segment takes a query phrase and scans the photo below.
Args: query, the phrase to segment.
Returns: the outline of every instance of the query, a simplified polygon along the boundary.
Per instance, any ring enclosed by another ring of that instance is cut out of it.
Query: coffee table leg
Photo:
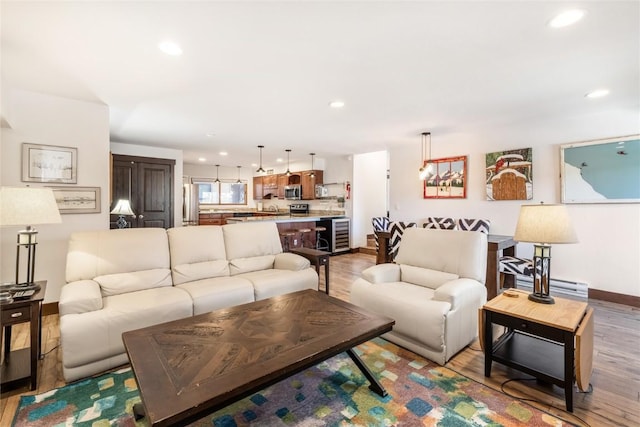
[[[369,389],[373,391],[377,394],[382,397],[387,397],[387,392],[383,386],[378,381],[370,370],[353,350],[354,349],[348,349],[347,353],[364,375],[370,383]]]
[[[141,402],[133,405],[133,412],[135,421],[138,421],[142,419],[146,416],[144,406]]]

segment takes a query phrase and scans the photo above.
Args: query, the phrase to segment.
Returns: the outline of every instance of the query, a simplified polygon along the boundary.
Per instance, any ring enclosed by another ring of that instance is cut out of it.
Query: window
[[[206,178],[192,178],[192,183],[198,185],[198,198],[200,204],[221,204],[225,205],[232,204],[247,204],[247,184],[244,182],[239,183],[229,180],[221,180],[217,184],[214,179]]]

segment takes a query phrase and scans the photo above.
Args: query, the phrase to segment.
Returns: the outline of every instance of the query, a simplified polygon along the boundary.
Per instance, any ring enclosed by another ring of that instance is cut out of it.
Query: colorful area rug
[[[233,404],[193,424],[197,426],[229,427],[240,426],[430,426],[564,426],[569,425],[554,417],[418,356],[382,339],[376,339],[357,347],[356,351],[380,380],[390,395],[382,399],[368,389],[368,382],[346,354],[341,354]],[[122,426],[141,427],[146,425],[145,419],[135,423],[131,407],[140,400],[135,380],[130,369],[126,369],[81,381],[38,395],[21,397],[13,426]]]

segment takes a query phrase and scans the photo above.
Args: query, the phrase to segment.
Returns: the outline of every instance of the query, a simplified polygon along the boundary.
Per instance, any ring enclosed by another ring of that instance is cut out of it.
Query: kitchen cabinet
[[[302,197],[300,197],[304,200],[310,200],[315,199],[315,185],[323,183],[323,170],[317,170],[313,171],[309,170],[310,171],[304,171],[300,173],[301,177]],[[315,176],[311,176],[312,172],[314,172]]]
[[[234,213],[199,213],[199,225],[226,225],[226,218],[234,217]]]
[[[288,184],[288,179],[289,177],[285,174],[279,174],[277,177],[278,184],[277,195],[278,199],[284,199],[285,197],[285,188]]]
[[[262,177],[263,193],[263,199],[274,199],[277,197],[278,189],[278,175],[272,175],[267,175]]]
[[[257,177],[253,177],[253,199],[256,200],[262,200],[263,198],[263,177],[261,176],[255,176]]]

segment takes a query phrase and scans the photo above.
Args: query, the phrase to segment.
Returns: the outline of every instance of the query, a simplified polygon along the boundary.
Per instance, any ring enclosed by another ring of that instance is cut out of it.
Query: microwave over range
[[[285,199],[292,200],[300,200],[302,196],[301,191],[302,193],[302,190],[301,185],[297,184],[293,185],[287,185],[284,190],[285,192]]]

